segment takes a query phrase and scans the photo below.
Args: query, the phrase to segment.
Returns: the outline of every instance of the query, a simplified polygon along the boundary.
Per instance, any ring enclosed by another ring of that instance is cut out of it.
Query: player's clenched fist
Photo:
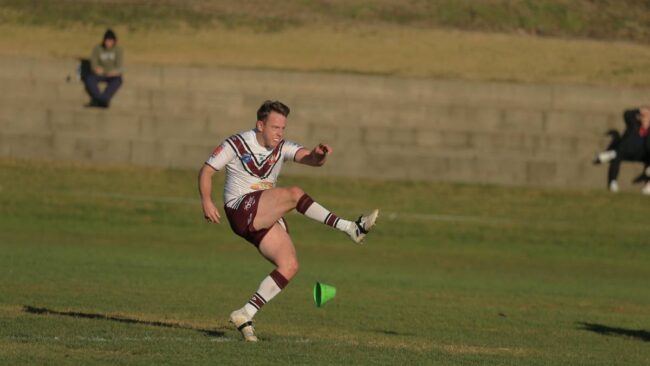
[[[316,153],[319,155],[326,155],[331,153],[332,151],[331,147],[329,145],[325,144],[320,144],[314,148],[315,153]]]

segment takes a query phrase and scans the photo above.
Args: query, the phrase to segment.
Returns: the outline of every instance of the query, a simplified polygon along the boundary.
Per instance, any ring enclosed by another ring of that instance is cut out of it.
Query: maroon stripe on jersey
[[[231,147],[235,152],[238,157],[241,157],[242,154],[238,147],[235,143],[234,141],[235,141],[234,137],[230,137],[226,141]],[[247,165],[242,162],[241,162],[241,158],[240,161],[243,167],[250,175],[255,176],[255,175],[247,166]]]
[[[312,205],[314,201],[309,195],[305,194],[298,200],[296,207],[296,209],[300,214],[305,214],[306,210]]]
[[[280,289],[284,289],[285,288],[289,281],[280,273],[276,270],[275,270],[270,273],[270,277],[273,279]]]
[[[334,226],[338,218],[337,216],[331,213],[329,214],[328,214],[325,220],[325,224],[330,226]]]
[[[253,306],[259,310],[266,302],[266,301],[259,293],[255,293],[251,299],[249,300],[249,304],[253,305]]]
[[[269,161],[277,160],[281,152],[282,148],[284,144],[284,140],[281,141],[265,159],[261,161],[257,161],[257,158],[250,147],[249,147],[244,138],[239,135],[234,135],[228,138],[236,144],[236,149],[239,155],[250,154],[251,156],[251,161],[256,167],[261,168],[265,167]]]
[[[257,161],[257,159],[255,155],[247,145],[242,137],[238,135],[234,135],[228,139],[232,144],[240,158],[244,155],[249,155],[250,159],[241,162],[249,172],[258,177],[265,178],[271,171],[275,165],[281,158],[281,152],[284,141],[281,141],[272,152],[261,163]]]
[[[238,135],[232,135],[228,140],[232,142],[234,146],[238,156],[239,156],[243,155],[247,153],[252,153],[248,151]]]

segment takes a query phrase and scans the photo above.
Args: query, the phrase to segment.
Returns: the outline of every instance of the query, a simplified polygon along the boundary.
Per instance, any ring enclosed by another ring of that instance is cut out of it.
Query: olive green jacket
[[[98,45],[93,49],[91,59],[91,67],[93,71],[98,67],[102,67],[106,73],[114,71],[123,72],[123,51],[121,47],[115,46],[110,49],[105,49],[102,45]]]

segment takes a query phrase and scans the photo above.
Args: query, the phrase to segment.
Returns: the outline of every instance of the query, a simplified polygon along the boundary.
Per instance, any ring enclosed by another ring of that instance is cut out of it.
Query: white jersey
[[[283,140],[271,151],[259,144],[256,138],[255,130],[250,130],[245,132],[231,136],[216,148],[205,163],[217,170],[221,170],[226,166],[226,173],[224,189],[224,202],[227,207],[237,208],[245,194],[256,191],[275,187],[276,181],[284,161],[289,160],[293,161],[297,152],[302,146],[292,142]]]

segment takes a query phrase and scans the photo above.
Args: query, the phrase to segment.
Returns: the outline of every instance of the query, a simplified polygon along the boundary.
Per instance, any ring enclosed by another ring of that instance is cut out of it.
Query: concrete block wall
[[[335,151],[327,165],[319,169],[288,165],[287,173],[521,185],[587,188],[604,188],[606,167],[590,165],[593,154],[607,145],[606,131],[612,128],[623,129],[622,110],[648,102],[650,89],[646,89],[427,80],[379,76],[195,67],[134,65],[127,68],[123,85],[109,110],[86,109],[82,106],[87,100],[81,83],[74,79],[76,60],[44,60],[0,57],[0,81],[5,88],[0,97],[0,155],[23,158],[76,160],[171,167],[198,168],[218,143],[231,134],[254,126],[256,108],[264,99],[280,99],[292,107],[286,137],[310,147],[319,142],[331,143]],[[641,171],[640,164],[625,164],[621,179],[622,188],[631,189],[629,181]]]

